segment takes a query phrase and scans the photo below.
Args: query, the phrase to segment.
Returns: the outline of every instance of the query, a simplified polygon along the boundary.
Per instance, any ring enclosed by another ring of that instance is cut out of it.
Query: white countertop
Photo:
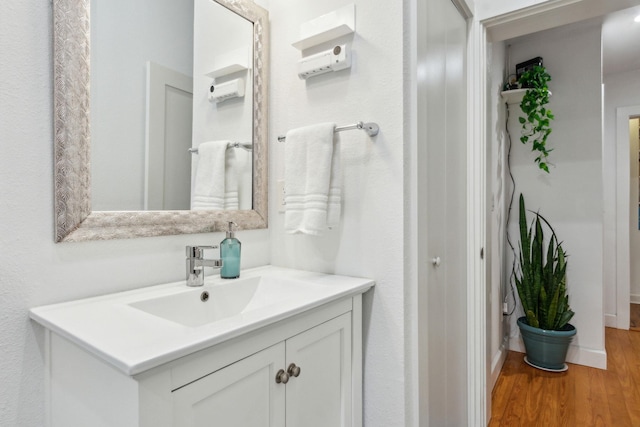
[[[255,277],[283,278],[305,290],[278,299],[279,303],[262,306],[215,322],[195,327],[186,326],[148,313],[128,305],[155,297],[202,290],[206,288],[232,284],[233,280],[223,280],[215,273],[205,279],[205,288],[189,288],[183,281],[91,298],[34,308],[30,310],[30,317],[43,326],[75,343],[128,375],[135,375],[168,362],[303,312],[329,302],[363,293],[374,285],[374,281],[369,279],[309,272],[270,266],[241,271],[241,279]]]

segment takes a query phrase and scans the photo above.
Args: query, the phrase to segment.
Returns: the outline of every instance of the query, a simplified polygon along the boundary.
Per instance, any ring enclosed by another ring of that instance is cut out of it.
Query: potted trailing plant
[[[517,320],[525,346],[527,363],[538,368],[553,371],[563,371],[567,369],[565,362],[568,347],[577,330],[569,322],[575,313],[570,308],[566,291],[566,271],[567,265],[566,254],[558,240],[555,232],[547,220],[536,212],[534,221],[528,226],[524,198],[521,193],[519,201],[519,221],[520,241],[519,268],[515,272],[515,280],[518,293],[525,315]],[[551,233],[548,244],[545,241],[543,228],[548,228]]]
[[[551,79],[545,67],[540,65],[535,65],[534,67],[524,72],[519,79],[519,83],[526,91],[520,104],[524,117],[519,117],[519,121],[522,127],[522,134],[520,139],[523,144],[532,143],[532,151],[538,151],[538,157],[534,160],[543,171],[549,172],[547,161],[549,154],[552,150],[547,148],[546,144],[548,137],[552,130],[549,123],[555,118],[552,112],[547,106],[549,100],[550,92],[547,84]]]

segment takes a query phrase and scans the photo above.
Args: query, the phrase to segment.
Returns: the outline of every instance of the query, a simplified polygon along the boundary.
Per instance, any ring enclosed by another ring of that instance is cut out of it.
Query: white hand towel
[[[286,136],[285,155],[285,232],[290,233],[302,233],[312,235],[321,235],[327,228],[338,224],[340,216],[340,164],[339,151],[334,142],[334,123],[323,123],[289,131]]]
[[[227,148],[229,141],[211,141],[200,144],[198,148],[198,161],[194,187],[192,210],[213,210],[236,209],[238,204],[237,187],[237,179],[234,174],[235,170],[232,166],[234,162],[232,158],[234,153],[229,154]]]

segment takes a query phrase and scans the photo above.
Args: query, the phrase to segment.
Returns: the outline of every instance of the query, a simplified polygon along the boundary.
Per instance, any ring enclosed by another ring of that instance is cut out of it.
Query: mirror
[[[97,70],[98,76],[91,76],[91,17],[101,10],[91,11],[87,0],[54,0],[54,66],[55,186],[56,241],[78,241],[223,231],[227,221],[234,220],[241,229],[267,228],[267,94],[269,45],[268,12],[249,0],[195,0],[195,16],[215,19],[215,14],[231,14],[246,22],[251,31],[240,47],[218,43],[221,54],[198,55],[193,62],[193,115],[192,140],[194,148],[209,140],[228,140],[242,144],[229,148],[236,156],[245,155],[244,163],[249,166],[240,175],[248,178],[250,183],[235,210],[188,210],[188,205],[170,206],[165,211],[148,200],[157,181],[173,183],[173,179],[153,179],[150,150],[144,144],[145,137],[136,132],[139,141],[125,131],[121,139],[115,134],[104,133],[100,136],[99,126],[115,131],[115,125],[134,114],[124,114],[110,125],[98,125],[98,116],[106,107],[95,107],[97,111],[90,112],[90,86],[99,94],[103,87],[98,77],[106,72]],[[118,163],[106,167],[109,188],[137,187],[134,196],[110,205],[96,202],[94,211],[91,197],[93,189],[100,198],[99,187],[92,188],[92,164],[101,162],[100,151],[111,151]],[[245,78],[245,97],[211,102],[208,92],[212,83],[216,85]],[[137,185],[123,184],[113,179],[130,169],[131,148],[144,153],[145,172],[136,171]],[[226,73],[218,74],[226,54],[243,49],[248,57],[245,69],[226,69]],[[198,156],[179,147],[168,157],[177,158],[184,154],[193,168],[187,174],[186,182],[193,188],[197,177]],[[100,137],[107,142],[107,148],[91,147],[90,141],[94,128],[92,120],[96,123],[96,145]],[[193,41],[195,52],[199,45],[206,50],[210,49],[212,40],[201,41],[197,36]],[[112,115],[119,113],[116,106],[105,109]],[[242,118],[244,125],[232,122],[231,116]],[[130,136],[132,141],[122,146],[116,145]],[[148,101],[151,110],[156,103]],[[150,64],[147,71],[155,66]]]

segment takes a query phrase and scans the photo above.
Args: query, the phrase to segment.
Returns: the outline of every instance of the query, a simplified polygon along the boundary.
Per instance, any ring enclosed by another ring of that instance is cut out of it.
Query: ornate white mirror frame
[[[233,220],[241,229],[267,228],[268,182],[268,93],[269,29],[268,12],[249,0],[213,0],[254,23],[253,54],[255,73],[253,81],[254,100],[253,111],[253,210],[220,211],[91,211],[90,124],[90,0],[54,0],[53,14],[54,18],[54,109],[55,237],[56,242],[115,239],[223,231],[227,221]]]

